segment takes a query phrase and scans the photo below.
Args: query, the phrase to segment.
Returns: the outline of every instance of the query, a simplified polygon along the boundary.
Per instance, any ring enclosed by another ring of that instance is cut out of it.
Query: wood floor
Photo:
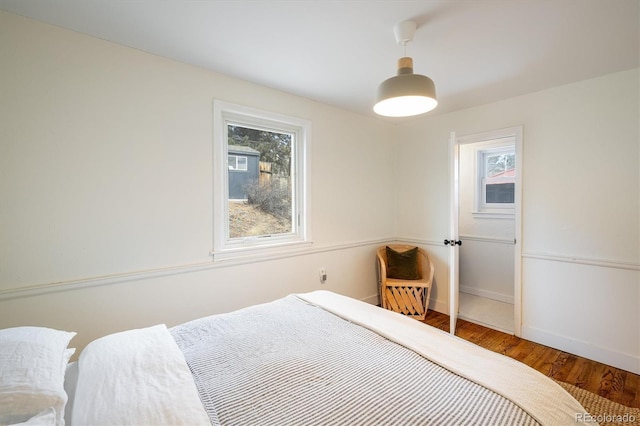
[[[492,351],[508,356],[526,364],[540,372],[554,379],[574,385],[626,406],[640,408],[640,375],[629,372],[535,343],[467,321],[459,319],[456,326],[456,335]],[[449,316],[429,310],[425,323],[445,331],[449,332]]]

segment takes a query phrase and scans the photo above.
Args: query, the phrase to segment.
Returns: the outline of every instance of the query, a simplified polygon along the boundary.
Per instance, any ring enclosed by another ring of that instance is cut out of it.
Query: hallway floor
[[[505,333],[514,334],[514,305],[512,304],[499,301],[466,293],[459,292],[459,318],[467,320]]]

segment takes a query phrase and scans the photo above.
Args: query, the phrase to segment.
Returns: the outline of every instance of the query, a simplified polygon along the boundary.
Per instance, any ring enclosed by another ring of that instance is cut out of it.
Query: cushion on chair
[[[387,266],[387,278],[410,280],[416,280],[421,278],[418,265],[418,248],[416,247],[403,252],[396,251],[388,246],[386,246]]]

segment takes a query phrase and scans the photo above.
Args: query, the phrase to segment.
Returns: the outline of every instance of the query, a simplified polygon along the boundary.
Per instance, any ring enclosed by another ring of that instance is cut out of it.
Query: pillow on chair
[[[416,280],[421,278],[418,266],[418,247],[415,247],[404,252],[398,252],[386,245],[387,267],[387,278],[407,280]]]

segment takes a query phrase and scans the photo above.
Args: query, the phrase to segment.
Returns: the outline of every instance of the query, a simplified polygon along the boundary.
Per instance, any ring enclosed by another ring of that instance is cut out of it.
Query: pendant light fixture
[[[429,77],[413,73],[413,59],[406,56],[406,44],[413,39],[417,27],[414,21],[404,21],[394,26],[394,32],[397,42],[403,46],[405,56],[398,60],[398,66],[397,75],[386,80],[379,85],[375,104],[373,108],[375,113],[383,116],[394,117],[407,117],[422,114],[434,109],[437,105],[434,82]]]

